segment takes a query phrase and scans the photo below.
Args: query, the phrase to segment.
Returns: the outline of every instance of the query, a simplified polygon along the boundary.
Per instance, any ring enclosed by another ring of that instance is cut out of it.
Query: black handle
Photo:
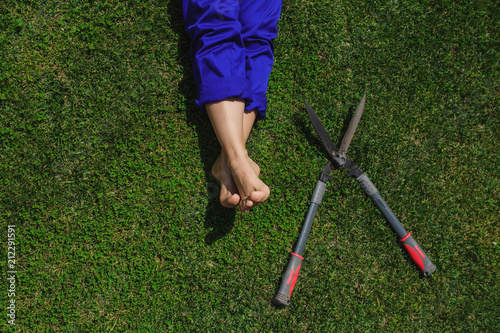
[[[409,232],[408,233],[381,196],[376,188],[365,173],[363,173],[355,179],[360,183],[364,190],[368,194],[396,234],[397,234],[399,240],[403,245],[413,261],[426,277],[435,271],[436,267],[430,260],[428,257],[413,238]]]
[[[326,183],[320,179],[317,183],[311,199],[311,202],[300,233],[294,252],[291,257],[282,279],[280,286],[277,293],[273,299],[273,302],[277,305],[286,306],[290,304],[290,298],[296,283],[303,258],[302,255],[318,208],[321,203],[326,187]]]

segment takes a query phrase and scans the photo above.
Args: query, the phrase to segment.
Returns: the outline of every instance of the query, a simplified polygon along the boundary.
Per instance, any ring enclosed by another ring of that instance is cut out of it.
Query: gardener
[[[266,95],[268,79],[273,65],[273,40],[277,35],[277,24],[281,9],[281,0],[183,0],[183,13],[185,29],[191,40],[191,58],[194,78],[198,91],[197,103],[208,115],[222,149],[220,154],[212,167],[212,174],[220,183],[220,202],[225,207],[239,206],[240,211],[246,211],[267,199],[270,193],[268,186],[259,179],[260,167],[247,155],[246,142],[254,123],[266,116]]]

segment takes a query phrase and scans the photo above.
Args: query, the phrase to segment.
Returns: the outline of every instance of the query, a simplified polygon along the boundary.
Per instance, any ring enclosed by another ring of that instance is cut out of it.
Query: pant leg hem
[[[249,111],[256,110],[257,114],[256,121],[258,121],[264,119],[266,115],[267,103],[266,94],[264,93],[254,93],[253,95],[253,99],[250,103],[246,103],[245,110],[245,111]]]
[[[252,103],[253,101],[253,97],[251,91],[251,84],[249,80],[244,78],[225,77],[227,78],[221,78],[214,80],[206,81],[198,88],[198,98],[195,102],[204,110],[205,104],[224,100],[230,98],[240,98],[245,100],[245,104]]]

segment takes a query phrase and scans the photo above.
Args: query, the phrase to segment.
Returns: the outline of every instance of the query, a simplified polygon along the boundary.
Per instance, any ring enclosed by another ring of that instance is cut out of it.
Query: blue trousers
[[[257,110],[257,120],[264,118],[267,104],[266,94],[269,76],[272,70],[274,49],[273,42],[277,35],[277,23],[280,15],[282,0],[183,0],[183,7],[184,27],[190,38],[190,52],[194,78],[198,93],[196,102],[205,113],[205,104],[231,98],[240,98],[245,100],[245,110]]]

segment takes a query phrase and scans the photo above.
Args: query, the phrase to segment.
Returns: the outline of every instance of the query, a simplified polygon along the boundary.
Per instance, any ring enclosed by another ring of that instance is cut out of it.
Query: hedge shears
[[[424,275],[428,276],[434,272],[436,267],[418,244],[410,233],[406,231],[401,223],[391,210],[369,178],[356,164],[346,157],[347,151],[359,122],[364,108],[366,97],[366,92],[358,105],[338,150],[334,145],[325,129],[307,101],[305,101],[307,112],[314,129],[328,152],[328,161],[324,167],[316,184],[311,200],[310,205],[294,250],[291,256],[277,293],[273,300],[274,304],[286,306],[290,304],[290,298],[298,277],[299,272],[303,259],[302,255],[314,220],[315,215],[321,202],[326,188],[326,184],[331,178],[330,174],[332,170],[348,170],[348,176],[356,179],[383,215],[412,260]]]

